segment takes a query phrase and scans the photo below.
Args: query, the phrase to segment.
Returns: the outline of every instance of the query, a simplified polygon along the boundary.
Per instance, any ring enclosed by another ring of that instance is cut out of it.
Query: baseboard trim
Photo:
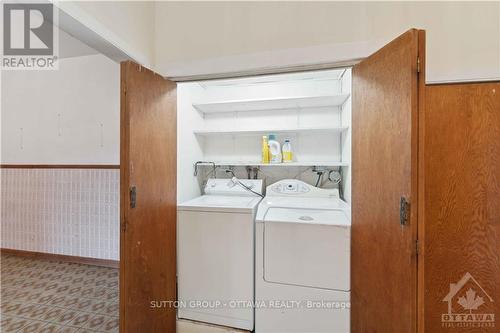
[[[0,253],[2,253],[25,257],[40,259],[59,261],[97,266],[113,268],[119,268],[119,261],[113,260],[103,259],[65,255],[48,253],[28,251],[22,250],[13,249],[1,248]]]

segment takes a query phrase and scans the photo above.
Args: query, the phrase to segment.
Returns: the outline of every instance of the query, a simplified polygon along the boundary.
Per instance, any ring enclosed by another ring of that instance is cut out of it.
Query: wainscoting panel
[[[0,168],[1,182],[1,248],[114,260],[119,260],[119,169],[71,169],[49,168],[45,169],[27,168]]]

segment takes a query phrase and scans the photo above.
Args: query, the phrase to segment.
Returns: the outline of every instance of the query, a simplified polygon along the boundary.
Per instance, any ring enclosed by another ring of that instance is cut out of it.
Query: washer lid
[[[309,221],[299,218],[303,215],[313,211],[324,212],[312,218],[311,222],[326,221],[328,225],[334,220],[333,224],[343,225],[345,224],[350,225],[351,216],[348,204],[337,198],[294,198],[272,197],[266,196],[260,203],[256,217],[256,222],[261,222],[274,219],[285,222],[307,222]],[[291,212],[286,212],[285,210],[291,209]]]
[[[272,207],[268,209],[263,221],[290,223],[295,223],[315,225],[326,225],[344,227],[350,227],[350,221],[344,210],[340,209],[318,209],[296,208],[290,208]]]
[[[255,196],[252,197],[248,196],[236,196],[208,195],[204,195],[185,202],[178,205],[178,210],[183,211],[207,211],[230,212],[235,212],[252,213],[262,198]]]

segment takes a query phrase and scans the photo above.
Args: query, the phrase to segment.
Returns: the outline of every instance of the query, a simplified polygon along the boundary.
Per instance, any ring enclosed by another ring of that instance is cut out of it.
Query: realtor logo
[[[448,303],[448,312],[441,315],[442,327],[451,328],[491,328],[495,327],[495,314],[491,311],[493,308],[492,304],[493,300],[489,294],[485,291],[474,277],[468,272],[456,283],[451,283],[449,292],[442,301]]]
[[[55,69],[57,57],[56,51],[57,31],[54,26],[57,22],[53,3],[19,3],[3,3],[2,9],[3,27],[3,45],[2,69]]]

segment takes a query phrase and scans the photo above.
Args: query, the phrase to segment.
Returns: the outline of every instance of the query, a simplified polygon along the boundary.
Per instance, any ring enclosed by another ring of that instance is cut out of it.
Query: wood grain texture
[[[11,169],[120,169],[120,165],[113,165],[91,164],[0,164],[0,168]]]
[[[121,217],[120,272],[120,331],[128,333],[143,332],[157,332],[174,333],[176,328],[176,311],[173,307],[151,308],[151,301],[176,301],[176,291],[176,148],[177,135],[176,128],[176,84],[132,62],[123,62],[121,66],[121,152],[120,213]],[[137,186],[137,203],[135,208],[130,208],[129,186]]]
[[[38,252],[12,249],[1,248],[0,251],[2,253],[25,257],[32,258],[47,260],[74,263],[105,267],[115,268],[119,268],[119,261],[103,259],[65,255],[49,253]]]
[[[426,91],[424,168],[425,176],[425,249],[423,254],[425,274],[424,284],[425,288],[425,332],[498,332],[500,324],[500,108],[500,83],[439,85],[428,86]],[[496,327],[462,328],[442,328],[441,315],[448,312],[447,302],[442,301],[450,291],[450,284],[458,282],[468,271],[494,301],[492,302],[470,281],[458,292],[452,303],[452,312],[457,313],[469,313],[457,303],[457,297],[463,296],[470,287],[486,302],[471,313],[494,313],[496,317]]]
[[[418,45],[418,30],[410,30],[353,68],[353,140],[352,166],[353,170],[352,209],[351,282],[351,332],[416,332],[417,270],[415,244],[417,228],[417,209],[411,209],[409,225],[401,227],[399,210],[400,198],[404,196],[410,199],[412,206],[417,207],[418,84],[417,67]]]

